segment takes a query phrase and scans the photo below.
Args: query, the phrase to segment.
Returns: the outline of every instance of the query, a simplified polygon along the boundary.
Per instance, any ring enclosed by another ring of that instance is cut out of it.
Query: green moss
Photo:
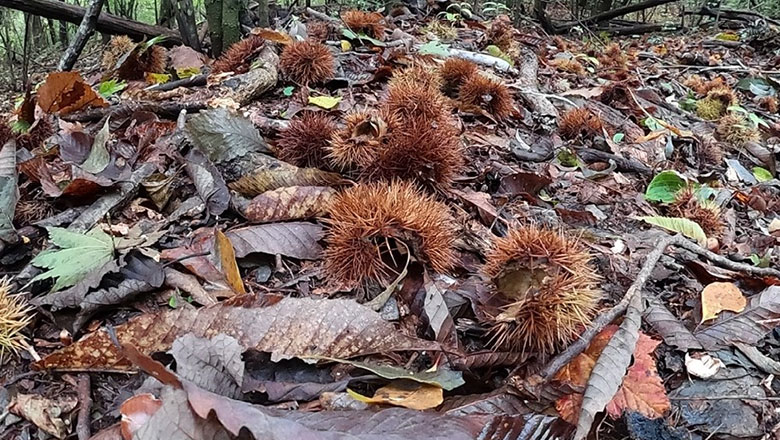
[[[725,114],[727,109],[725,103],[721,100],[709,97],[699,100],[696,104],[696,114],[703,119],[712,120],[716,120]]]

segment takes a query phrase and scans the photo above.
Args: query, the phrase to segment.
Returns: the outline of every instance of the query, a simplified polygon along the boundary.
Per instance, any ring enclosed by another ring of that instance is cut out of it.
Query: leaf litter
[[[775,161],[780,134],[775,63],[780,31],[772,21],[757,40],[750,32],[720,33],[708,24],[682,34],[548,36],[533,26],[516,28],[507,16],[484,10],[485,17],[444,9],[438,14],[388,14],[346,11],[336,17],[305,9],[282,30],[255,29],[217,61],[183,45],[162,54],[158,38],[139,43],[113,38],[106,49],[124,47],[98,71],[50,73],[25,95],[0,132],[0,262],[13,276],[0,284],[0,298],[16,308],[0,312],[0,354],[0,400],[16,418],[2,427],[16,437],[33,429],[60,438],[91,431],[106,438],[286,438],[580,439],[594,435],[637,438],[644,426],[676,436],[682,430],[752,437],[778,429],[775,375],[778,352],[780,192]],[[144,382],[119,374],[130,371],[153,377]],[[164,90],[173,80],[187,80],[182,87]],[[749,31],[752,21],[728,18]],[[92,388],[78,390],[87,374]]]

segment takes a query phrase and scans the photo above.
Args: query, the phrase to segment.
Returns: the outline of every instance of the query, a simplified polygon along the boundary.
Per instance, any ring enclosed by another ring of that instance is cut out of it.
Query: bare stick
[[[587,330],[585,330],[578,340],[573,343],[565,350],[553,358],[545,367],[540,374],[545,381],[552,379],[559,370],[588,347],[593,338],[615,319],[626,311],[634,295],[641,291],[657,263],[667,247],[672,244],[686,240],[677,236],[668,236],[659,241],[655,248],[645,257],[645,262],[642,267],[634,282],[629,288],[623,298],[610,310],[598,316]]]
[[[103,6],[104,0],[91,0],[86,9],[84,16],[73,40],[63,55],[58,66],[58,70],[63,71],[67,71],[72,69],[83,49],[86,45],[90,37],[94,34],[99,15]]]
[[[90,422],[90,414],[92,405],[90,376],[86,373],[78,374],[77,390],[78,392],[78,397],[80,404],[77,420],[77,427],[76,429],[78,440],[87,440],[91,437]]]
[[[730,270],[742,272],[761,277],[771,277],[780,278],[780,270],[769,268],[763,268],[743,263],[737,262],[703,248],[688,240],[680,240],[674,244],[682,248],[692,252],[709,260],[717,265]]]

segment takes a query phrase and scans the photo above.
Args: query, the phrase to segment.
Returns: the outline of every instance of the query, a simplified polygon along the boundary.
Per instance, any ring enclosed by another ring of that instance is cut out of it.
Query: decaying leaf
[[[235,191],[246,197],[254,197],[264,192],[281,188],[296,186],[330,186],[348,182],[339,175],[340,174],[323,171],[316,168],[301,168],[290,166],[285,166],[280,168],[270,169],[262,169],[245,176],[236,181],[229,184],[230,188]]]
[[[694,240],[701,246],[706,246],[707,242],[707,237],[700,225],[690,219],[684,218],[653,216],[646,216],[644,217],[640,217],[640,219],[652,225],[658,226],[667,230],[680,233]]]
[[[120,428],[123,439],[132,439],[133,433],[146,424],[152,416],[159,410],[162,405],[162,401],[158,399],[153,395],[149,393],[142,393],[134,396],[128,399],[120,405],[121,423]]]
[[[45,82],[39,88],[37,92],[38,102],[39,107],[46,113],[56,113],[60,115],[65,115],[87,107],[105,107],[109,104],[101,97],[86,83],[78,72],[54,72],[49,74]]]
[[[244,363],[241,357],[244,350],[239,344],[237,340],[224,334],[218,334],[209,339],[195,337],[191,334],[187,334],[175,340],[172,345],[171,353],[176,361],[177,373],[181,378],[192,382],[203,389],[231,398],[238,398],[242,396],[242,388],[244,373]]]
[[[322,248],[319,243],[323,236],[323,226],[314,223],[300,222],[289,222],[285,223],[273,223],[247,226],[230,230],[226,234],[233,244],[236,256],[240,258],[256,252],[272,255],[279,255],[306,260],[315,260],[321,258]]]
[[[372,365],[367,363],[328,358],[325,360],[330,360],[351,365],[363,369],[370,371],[384,378],[394,380],[403,379],[417,382],[423,384],[433,385],[449,391],[465,384],[461,372],[455,371],[445,368],[437,368],[430,370],[419,372],[408,371],[402,368],[386,365]]]
[[[274,360],[296,357],[325,357],[345,359],[368,354],[404,350],[438,350],[438,344],[404,335],[373,311],[350,300],[332,300],[300,298],[283,298],[272,304],[262,307],[264,300],[251,300],[244,297],[241,304],[222,303],[198,309],[179,308],[158,313],[141,315],[115,328],[119,343],[133,345],[143,354],[168,351],[177,337],[190,333],[197,337],[206,338],[222,333],[235,338],[244,349],[253,349],[271,353]],[[119,353],[106,330],[102,329],[88,335],[77,342],[53,353],[35,364],[38,369],[126,371],[132,369],[132,364]]]
[[[747,301],[740,290],[735,284],[727,282],[717,282],[707,285],[701,292],[702,323],[708,320],[716,318],[720,312],[725,310],[736,312],[742,312],[747,305]]]
[[[736,342],[747,344],[754,344],[763,338],[766,334],[774,329],[780,319],[780,286],[771,286],[762,292],[751,297],[746,308],[740,313],[727,317],[722,317],[710,326],[702,329],[694,333],[696,337],[707,350],[714,350],[727,346],[731,343]]]
[[[229,238],[219,229],[215,229],[215,239],[214,250],[217,262],[225,276],[227,283],[234,292],[239,295],[246,293],[239,269],[236,261],[234,248]]]
[[[72,395],[61,396],[55,399],[49,399],[43,396],[32,394],[23,394],[19,393],[16,397],[8,409],[10,412],[26,419],[30,421],[43,431],[59,439],[64,439],[72,431],[73,427],[70,422],[70,414],[76,407],[78,403],[78,399]]]
[[[230,200],[230,194],[221,173],[201,151],[196,149],[191,149],[186,158],[187,160],[186,169],[193,181],[200,197],[206,204],[211,214],[216,215],[222,214],[228,207]]]
[[[655,362],[652,353],[659,343],[643,333],[639,333],[639,338],[633,356],[634,362],[625,375],[618,383],[619,389],[606,407],[611,417],[619,418],[624,410],[637,411],[650,418],[660,417],[669,409],[670,403],[660,377],[657,372]],[[588,348],[560,371],[556,378],[578,386],[585,386],[596,363],[610,339],[614,337],[618,329],[617,326],[609,326],[595,337]],[[582,400],[581,395],[568,395],[556,401],[556,407],[563,418],[572,422],[576,422]]]
[[[318,216],[325,213],[332,198],[337,192],[331,187],[307,186],[294,186],[265,192],[252,199],[242,214],[251,222],[262,223],[305,219]]]
[[[439,387],[406,380],[398,380],[378,389],[372,397],[367,397],[350,390],[347,392],[355,399],[366,403],[381,404],[385,404],[418,410],[425,410],[434,408],[440,405],[443,401],[443,390]]]
[[[250,152],[270,152],[269,148],[251,121],[224,108],[218,108],[200,112],[187,122],[186,131],[191,142],[207,155],[212,162],[219,163],[239,158]]]

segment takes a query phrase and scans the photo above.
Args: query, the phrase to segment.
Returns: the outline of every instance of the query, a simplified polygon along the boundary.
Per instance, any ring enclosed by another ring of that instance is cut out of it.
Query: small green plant
[[[487,17],[495,17],[502,14],[506,14],[510,13],[510,8],[503,4],[505,3],[488,1],[488,2],[483,3],[482,13]]]
[[[471,5],[467,2],[457,3],[458,2],[450,4],[445,11],[441,12],[436,16],[439,18],[443,18],[453,24],[461,22],[464,18],[467,19],[471,18],[473,14],[471,9]]]
[[[693,91],[689,90],[685,98],[681,99],[678,103],[681,109],[687,111],[692,112],[696,111],[697,101],[695,95]]]
[[[743,114],[751,123],[753,128],[758,128],[762,126],[769,129],[768,123],[763,119],[754,113],[747,110],[740,106],[736,105],[734,106],[728,106],[727,110]]]
[[[98,93],[104,98],[108,98],[115,95],[123,90],[127,87],[127,83],[124,81],[118,81],[115,79],[111,79],[100,83],[98,89]]]

